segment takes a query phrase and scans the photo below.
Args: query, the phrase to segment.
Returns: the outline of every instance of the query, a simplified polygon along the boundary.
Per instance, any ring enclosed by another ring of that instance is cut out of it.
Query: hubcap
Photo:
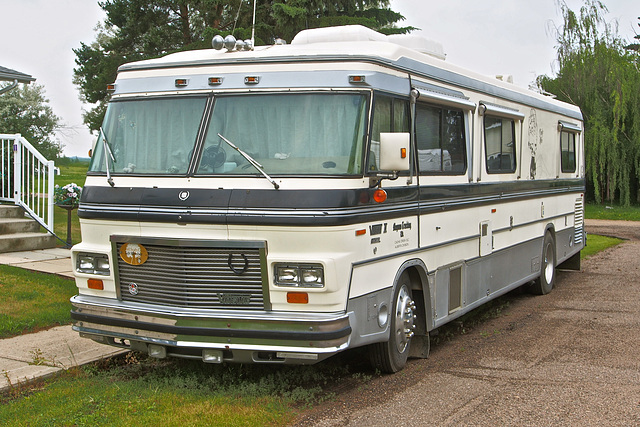
[[[553,279],[554,270],[553,259],[553,249],[550,243],[545,250],[545,268],[544,272],[546,281],[546,283],[551,283]]]
[[[415,315],[414,312],[416,308],[415,303],[410,297],[406,286],[402,286],[398,294],[398,298],[396,303],[395,322],[395,333],[397,349],[399,353],[403,353],[407,347],[414,334],[415,327],[414,322]]]

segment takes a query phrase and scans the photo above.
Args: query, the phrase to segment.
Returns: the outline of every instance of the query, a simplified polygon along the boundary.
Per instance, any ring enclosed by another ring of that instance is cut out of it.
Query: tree
[[[629,44],[630,45],[625,46],[625,49],[631,50],[637,52],[635,53],[640,53],[640,34],[636,33],[635,37],[633,38],[637,41]],[[640,27],[640,23],[638,23],[639,28]],[[638,20],[640,20],[640,17],[638,17]]]
[[[640,77],[632,52],[624,49],[625,43],[617,34],[617,27],[604,19],[607,9],[599,0],[586,0],[578,15],[569,8],[563,0],[559,4],[565,23],[557,31],[557,58],[559,69],[556,77],[540,76],[537,83],[543,90],[557,95],[559,99],[579,105],[583,113],[585,126],[584,137],[588,195],[599,202],[616,200],[629,206],[634,192],[636,200],[640,200],[639,182],[640,172]]]
[[[98,26],[96,40],[90,44],[81,43],[80,47],[74,50],[77,66],[74,70],[74,83],[79,87],[81,100],[96,105],[84,114],[84,120],[91,130],[97,130],[102,122],[108,98],[107,85],[115,80],[118,66],[123,63],[156,57],[175,51],[208,48],[214,35],[232,34],[239,39],[251,38],[253,0],[239,0],[231,2],[220,0],[104,0],[98,4],[107,14],[105,22]],[[257,0],[255,38],[256,45],[272,44],[277,37],[290,41],[297,32],[303,29],[337,25],[360,24],[388,34],[410,32],[414,27],[399,27],[395,24],[405,18],[388,8],[389,0]]]
[[[57,159],[62,151],[62,145],[54,139],[54,132],[59,128],[60,120],[53,112],[52,108],[48,104],[49,100],[45,98],[43,86],[36,84],[22,84],[0,96],[0,127],[3,133],[19,133],[24,137],[44,156],[48,159]]]

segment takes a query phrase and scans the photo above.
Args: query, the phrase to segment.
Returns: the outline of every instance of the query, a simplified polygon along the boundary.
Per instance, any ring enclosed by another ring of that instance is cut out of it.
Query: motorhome
[[[540,295],[552,291],[558,265],[576,268],[585,240],[583,213],[585,182],[582,115],[579,108],[502,80],[478,74],[448,63],[439,44],[412,35],[388,36],[357,26],[303,30],[288,44],[256,47],[230,39],[214,39],[215,49],[181,52],[121,66],[93,154],[79,208],[82,242],[71,249],[79,295],[72,297],[74,330],[96,341],[161,357],[195,358],[209,363],[236,362],[311,364],[348,349],[366,345],[374,366],[388,373],[403,369],[408,357],[427,357],[430,332],[488,301],[522,285]]]

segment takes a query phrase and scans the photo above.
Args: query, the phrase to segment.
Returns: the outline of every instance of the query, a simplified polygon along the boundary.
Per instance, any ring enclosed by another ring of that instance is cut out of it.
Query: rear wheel
[[[556,263],[555,244],[550,232],[546,232],[543,243],[541,262],[541,271],[540,276],[531,287],[531,292],[535,294],[542,295],[548,294],[553,289],[556,273]]]
[[[370,349],[370,354],[371,362],[373,367],[387,373],[393,373],[402,369],[405,365],[410,351],[411,339],[413,337],[415,328],[414,321],[416,308],[415,303],[412,298],[411,285],[409,275],[405,272],[400,277],[396,285],[393,300],[393,310],[390,317],[390,336],[387,342],[373,344]]]

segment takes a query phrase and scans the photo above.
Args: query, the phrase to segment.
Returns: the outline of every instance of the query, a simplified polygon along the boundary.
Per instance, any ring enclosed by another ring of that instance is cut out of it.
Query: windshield
[[[203,97],[183,97],[181,98],[160,98],[113,101],[109,104],[102,129],[97,141],[89,172],[106,172],[107,163],[111,174],[186,174],[196,141],[207,98]],[[103,140],[104,136],[114,158],[107,153],[107,162],[104,157],[105,144]]]
[[[226,144],[218,134],[227,139],[260,165],[266,173],[274,175],[360,174],[361,170],[366,111],[366,96],[362,94],[332,93],[306,93],[302,94],[263,94],[221,96],[216,98],[212,115],[198,168],[196,174],[261,174],[247,158]]]
[[[134,174],[163,175],[170,174],[187,175],[194,151],[198,156],[193,173],[200,175],[253,175],[257,174],[286,175],[360,175],[362,170],[362,157],[366,118],[367,96],[361,93],[332,93],[243,94],[215,96],[213,109],[204,140],[197,139],[208,97],[202,96],[155,98],[112,101],[108,107],[89,171],[97,173],[106,173],[108,168],[111,175]],[[244,155],[224,141],[219,135],[234,144]]]

